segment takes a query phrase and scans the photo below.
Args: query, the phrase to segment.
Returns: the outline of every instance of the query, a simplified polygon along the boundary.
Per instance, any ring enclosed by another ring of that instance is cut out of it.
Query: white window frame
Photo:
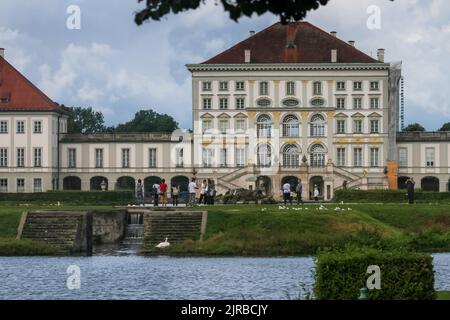
[[[8,167],[8,148],[0,148],[0,167]]]
[[[346,148],[345,148],[340,147],[336,149],[336,155],[337,163],[336,165],[340,167],[345,167],[346,165]]]
[[[220,98],[219,99],[219,108],[220,110],[224,110],[228,109],[228,102],[229,102],[227,97],[222,97]]]
[[[353,133],[356,134],[362,134],[363,132],[363,120],[361,119],[354,119],[353,122]]]
[[[353,90],[356,91],[362,91],[363,89],[363,82],[361,81],[354,81],[353,84]]]
[[[202,108],[206,110],[210,110],[212,107],[212,99],[210,98],[203,98],[202,101]]]
[[[33,192],[37,193],[42,192],[42,178],[34,178],[33,181]]]
[[[346,120],[344,119],[337,119],[336,122],[336,133],[339,134],[345,134],[346,132]]]
[[[103,158],[104,153],[104,149],[102,148],[96,148],[95,151],[95,168],[103,168],[104,166],[104,156]]]
[[[202,84],[202,91],[212,91],[212,85],[211,81],[203,81]]]
[[[408,148],[400,147],[398,150],[399,167],[407,167],[408,165]]]
[[[245,81],[236,81],[235,84],[235,91],[245,91]]]
[[[435,148],[433,147],[426,147],[425,149],[425,153],[426,167],[430,168],[435,167]]]
[[[19,167],[25,167],[25,149],[26,148],[20,147],[16,149],[16,166]]]
[[[339,109],[345,109],[346,107],[346,99],[343,97],[337,97],[336,100],[336,108]]]
[[[6,178],[0,178],[0,193],[7,193],[8,191],[8,179]]]
[[[25,179],[23,178],[17,178],[16,181],[16,191],[17,193],[21,193],[25,192]]]
[[[68,148],[68,168],[76,168],[77,164],[77,159],[76,148]]]
[[[380,133],[379,126],[380,121],[377,119],[371,119],[370,122],[370,133]]]
[[[362,167],[363,165],[363,149],[360,147],[357,147],[353,148],[353,166],[356,167]]]
[[[219,91],[228,91],[228,81],[220,81],[219,84]]]
[[[267,96],[269,93],[269,83],[266,81],[261,81],[259,84],[259,95],[262,96]]]
[[[36,134],[42,134],[42,120],[34,120],[33,123],[33,133]]]
[[[236,109],[243,110],[241,109],[245,109],[245,98],[241,97],[237,97],[235,100],[236,105]]]
[[[287,82],[286,83],[286,95],[292,96],[296,94],[296,83],[293,81],[289,81]]]
[[[379,167],[379,154],[380,149],[377,147],[371,147],[370,150],[370,167]]]
[[[0,123],[0,134],[7,134],[8,132],[8,121],[6,120],[1,120]]]
[[[157,148],[149,148],[148,150],[149,158],[149,162],[148,164],[149,168],[156,168],[157,166]]]
[[[19,134],[24,134],[25,132],[25,121],[23,120],[20,120],[16,121],[16,133]]]
[[[122,148],[121,151],[121,162],[122,168],[130,168],[130,149],[128,148]]]

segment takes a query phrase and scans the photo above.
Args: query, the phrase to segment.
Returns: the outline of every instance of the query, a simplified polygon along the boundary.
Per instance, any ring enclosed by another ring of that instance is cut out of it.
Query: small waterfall
[[[142,243],[144,226],[143,223],[143,213],[128,213],[127,218],[127,223],[125,233],[125,240],[132,241],[139,241],[139,239]]]

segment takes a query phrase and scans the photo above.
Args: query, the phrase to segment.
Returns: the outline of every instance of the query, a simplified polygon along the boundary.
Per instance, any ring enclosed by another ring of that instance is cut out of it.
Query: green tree
[[[65,108],[69,111],[68,126],[68,133],[97,133],[104,132],[105,128],[104,123],[104,117],[102,113],[94,110],[90,107],[88,108],[76,107]]]
[[[134,119],[123,124],[119,124],[115,129],[115,132],[171,132],[178,128],[178,123],[170,116],[166,114],[161,114],[156,112],[152,110],[141,110],[135,114]]]
[[[420,131],[423,132],[427,130],[424,127],[418,123],[414,123],[410,124],[403,129],[403,131],[408,132],[416,131]]]
[[[268,12],[279,16],[282,23],[286,23],[292,20],[298,21],[304,18],[309,11],[318,9],[321,5],[324,6],[331,0],[232,0],[216,0],[216,5],[222,4],[225,11],[229,13],[229,18],[237,22],[240,17],[244,16],[251,17],[255,12],[258,16]],[[205,0],[138,0],[139,3],[146,1],[145,8],[139,11],[135,15],[135,22],[139,25],[149,19],[158,21],[163,17],[171,13],[177,14],[177,13],[194,9],[197,9],[200,5],[205,3]]]
[[[444,124],[443,125],[439,130],[440,131],[450,131],[450,122],[448,122]]]

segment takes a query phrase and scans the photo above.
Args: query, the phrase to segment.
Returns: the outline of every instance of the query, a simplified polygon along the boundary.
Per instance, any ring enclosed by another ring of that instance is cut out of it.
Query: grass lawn
[[[437,292],[437,300],[450,300],[450,291],[439,291],[441,292]]]

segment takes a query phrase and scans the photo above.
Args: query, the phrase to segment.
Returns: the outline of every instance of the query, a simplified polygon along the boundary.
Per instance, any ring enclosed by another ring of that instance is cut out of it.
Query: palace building
[[[301,178],[305,200],[309,199],[313,189],[317,186],[322,200],[332,200],[335,190],[343,187],[364,189],[387,188],[403,188],[407,177],[414,177],[419,188],[432,191],[448,191],[450,175],[450,132],[399,132],[399,106],[401,62],[388,63],[384,61],[384,49],[378,49],[377,60],[357,49],[354,41],[342,41],[335,32],[328,33],[307,22],[294,22],[287,25],[277,23],[257,33],[252,32],[243,41],[202,63],[186,65],[192,74],[192,133],[181,130],[171,133],[67,134],[67,113],[26,79],[4,59],[4,50],[0,51],[0,134],[4,139],[0,139],[0,192],[38,192],[57,189],[96,190],[133,187],[137,179],[142,179],[148,192],[153,183],[163,178],[184,188],[191,177],[214,179],[219,193],[241,188],[254,189],[277,196],[283,183],[288,180],[294,187]]]

